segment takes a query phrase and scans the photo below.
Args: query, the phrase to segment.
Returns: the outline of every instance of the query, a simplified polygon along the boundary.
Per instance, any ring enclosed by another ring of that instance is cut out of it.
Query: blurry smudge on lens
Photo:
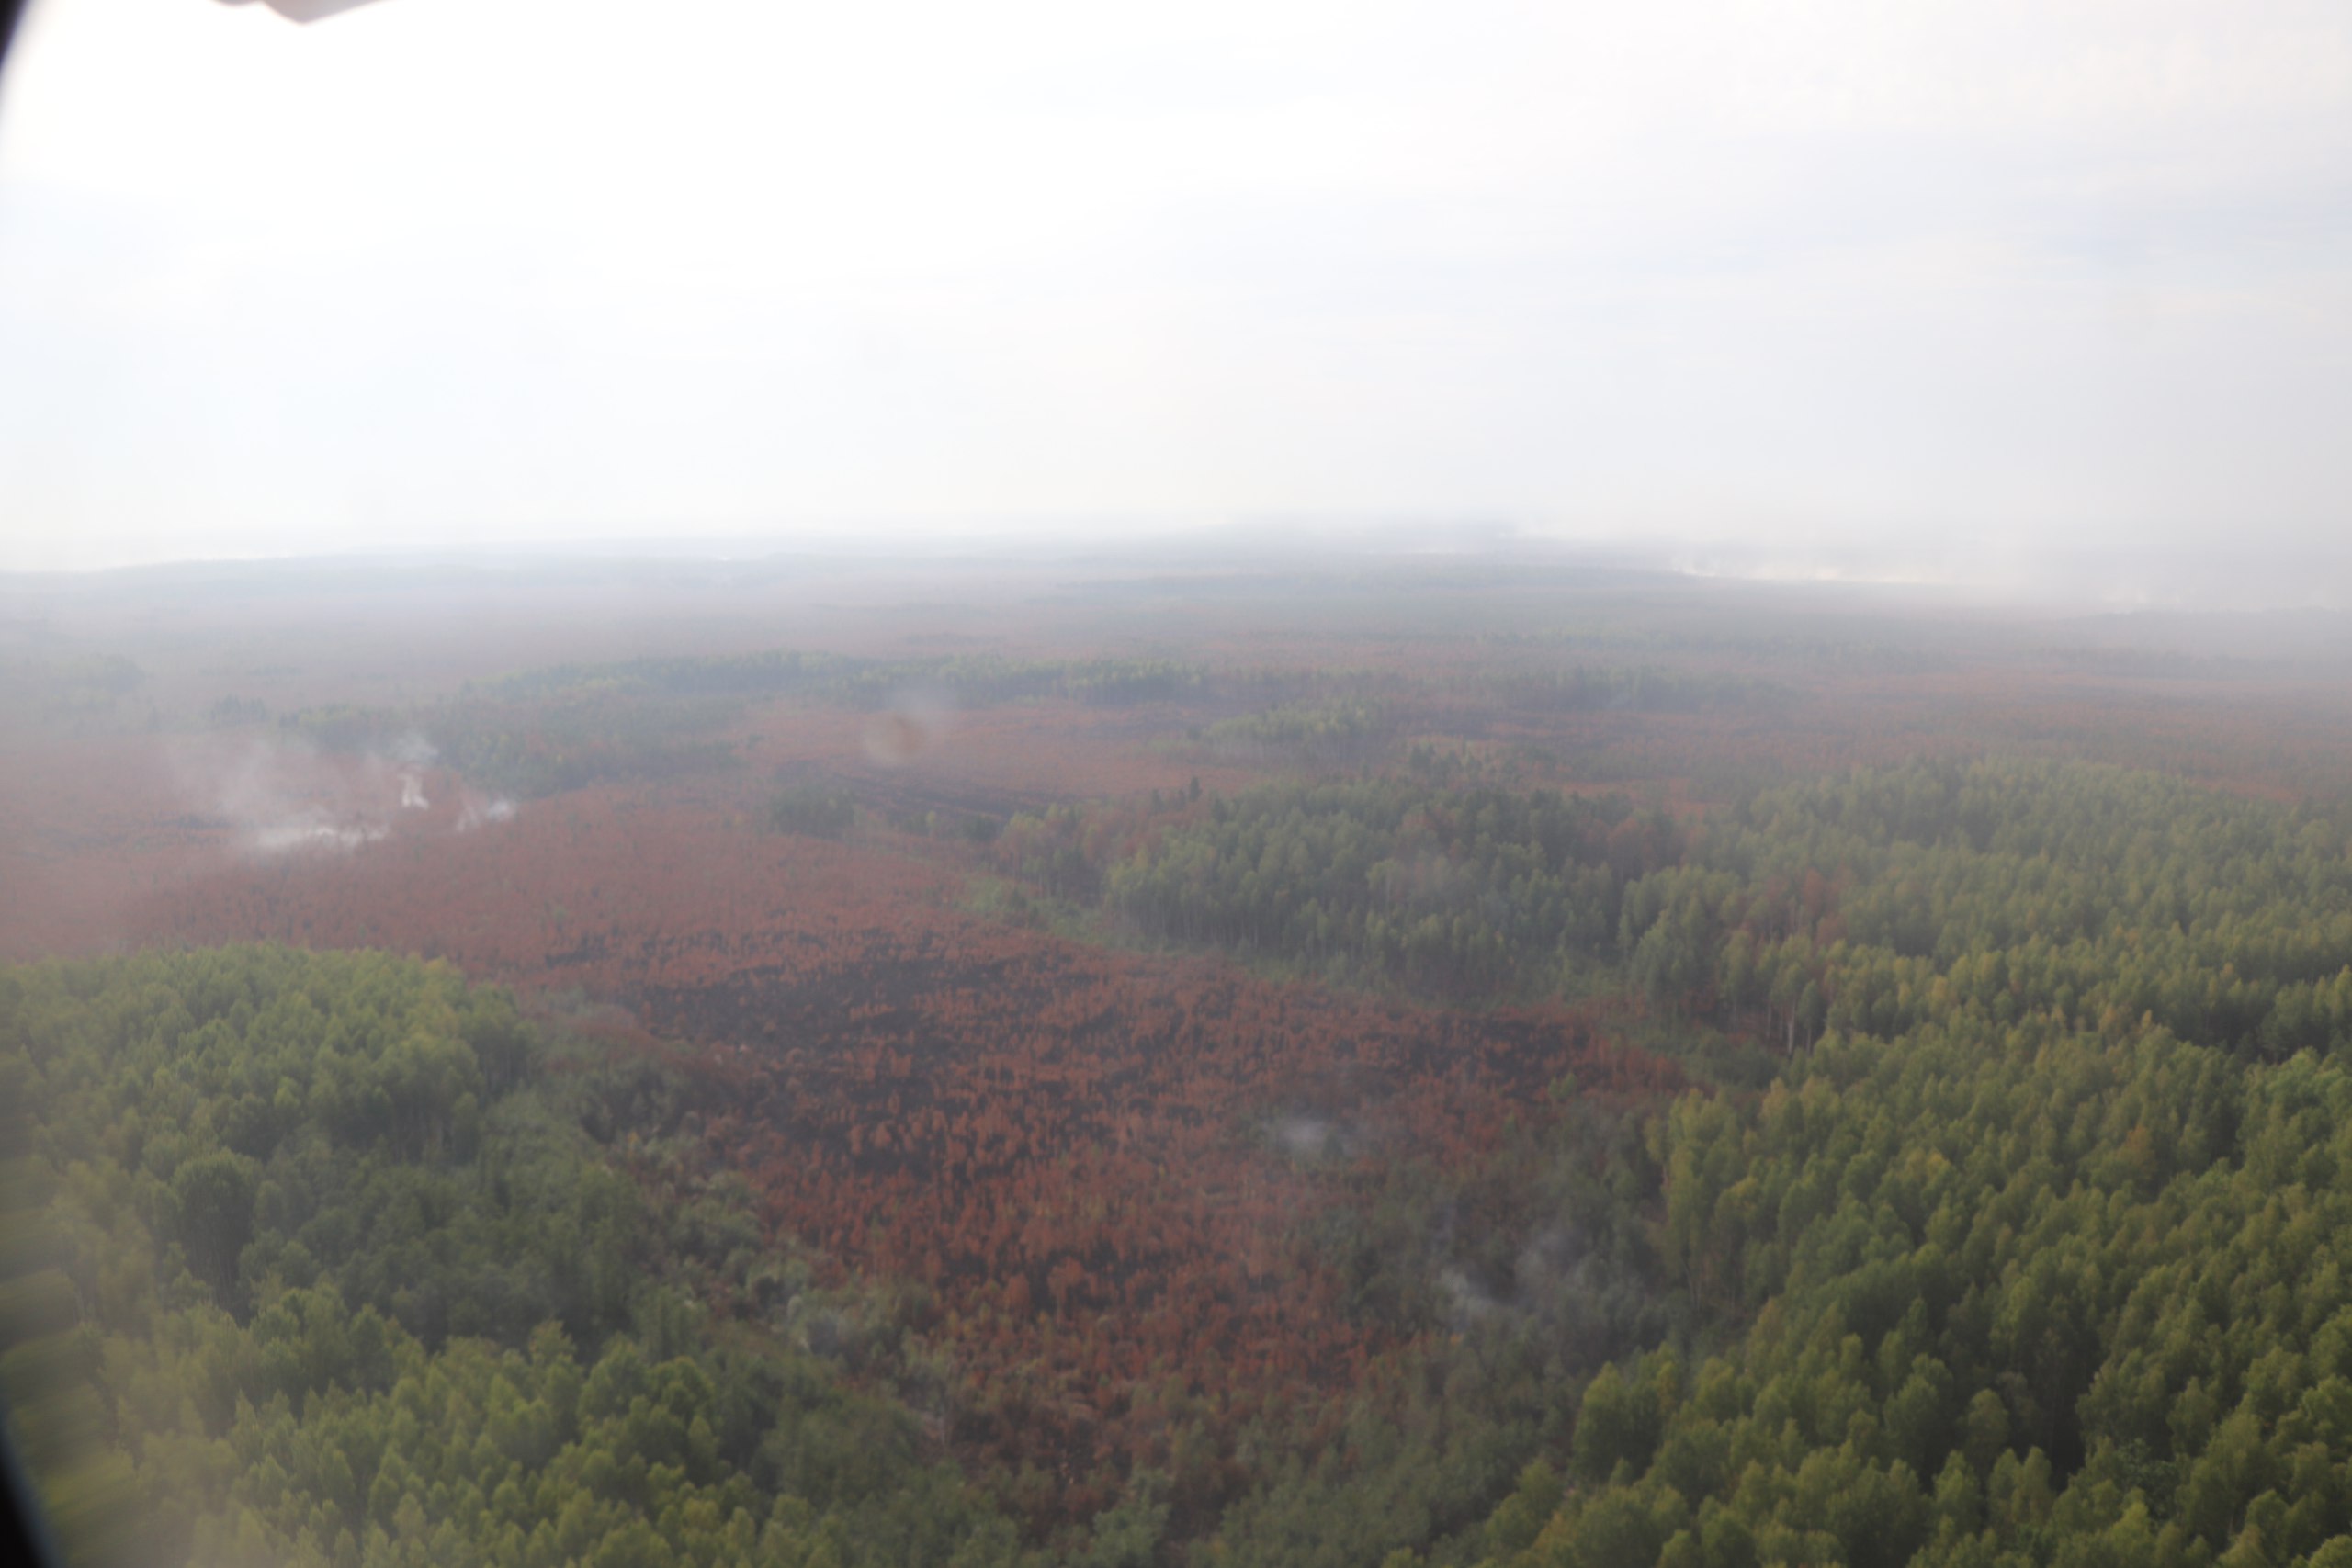
[[[896,694],[884,708],[870,718],[864,731],[864,747],[868,759],[880,767],[901,767],[913,763],[943,748],[951,731],[952,710],[948,702],[937,693],[910,689]]]

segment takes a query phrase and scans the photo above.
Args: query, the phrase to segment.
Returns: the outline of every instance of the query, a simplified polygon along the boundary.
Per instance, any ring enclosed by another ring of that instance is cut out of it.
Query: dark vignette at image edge
[[[55,1567],[62,1563],[39,1511],[30,1478],[22,1462],[13,1423],[4,1400],[0,1399],[0,1551],[18,1562],[39,1562]],[[6,62],[24,6],[24,0],[0,0],[0,116],[6,115]],[[0,1158],[6,1158],[7,1144],[13,1143],[13,1129],[0,1129]]]

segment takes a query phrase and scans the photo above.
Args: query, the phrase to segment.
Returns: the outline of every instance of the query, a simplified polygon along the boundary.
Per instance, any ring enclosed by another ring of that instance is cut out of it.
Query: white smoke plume
[[[348,853],[392,836],[466,831],[514,817],[516,807],[510,799],[489,797],[434,771],[438,753],[421,736],[410,735],[380,750],[354,756],[323,753],[301,739],[282,737],[181,742],[169,752],[170,772],[193,813],[230,830],[237,852],[255,859],[319,852]]]
[[[402,737],[389,749],[387,755],[401,770],[399,775],[401,793],[400,807],[403,810],[424,810],[431,808],[424,789],[424,772],[437,760],[437,750],[420,734],[412,732]]]
[[[468,790],[464,795],[462,808],[455,825],[455,831],[469,832],[484,826],[511,820],[517,813],[518,808],[514,801],[506,796],[484,797]]]
[[[268,857],[306,850],[350,851],[387,837],[387,829],[374,825],[336,825],[330,822],[311,820],[288,820],[254,828],[243,839],[247,849],[256,856]]]

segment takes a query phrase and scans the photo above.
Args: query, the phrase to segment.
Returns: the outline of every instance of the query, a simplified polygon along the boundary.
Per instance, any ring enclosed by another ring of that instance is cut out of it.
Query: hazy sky
[[[734,532],[876,519],[873,530],[1268,514],[1480,517],[1595,535],[1746,539],[1766,553],[1860,539],[1889,559],[2133,543],[2336,549],[2352,526],[2352,6],[2324,3],[1666,3],[993,4],[385,0],[309,28],[215,0],[38,0],[0,89],[0,566],[78,565],[410,541]]]

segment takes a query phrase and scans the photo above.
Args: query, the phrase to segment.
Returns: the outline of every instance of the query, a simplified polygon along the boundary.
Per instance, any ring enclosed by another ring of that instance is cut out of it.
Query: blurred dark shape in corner
[[[128,1465],[99,1441],[103,1413],[87,1382],[89,1347],[76,1336],[77,1304],[56,1244],[44,1223],[40,1167],[29,1155],[21,1086],[0,1076],[0,1559],[59,1568],[126,1568],[147,1560],[144,1517]],[[271,9],[297,23],[309,23],[370,2],[367,0],[265,0]],[[0,63],[4,63],[24,9],[24,0],[0,0]]]
[[[262,0],[270,9],[297,23],[309,23],[370,3],[372,0]],[[220,0],[221,4],[235,5],[250,4],[252,0]]]
[[[72,1563],[129,1563],[139,1548],[137,1502],[127,1470],[111,1466],[95,1439],[99,1411],[78,1373],[74,1296],[41,1220],[37,1166],[29,1156],[21,1084],[0,1073],[0,1559],[62,1568],[70,1561],[59,1550],[61,1538],[73,1544]],[[23,0],[0,0],[0,64],[4,64],[24,8]]]
[[[0,65],[4,63],[26,0],[0,0]]]
[[[0,1484],[12,1518],[0,1544],[12,1559],[51,1566],[130,1564],[141,1559],[141,1510],[127,1465],[99,1442],[102,1413],[86,1380],[89,1348],[77,1337],[74,1289],[62,1269],[55,1239],[44,1223],[40,1169],[29,1150],[22,1084],[0,1073],[0,1438],[5,1438]]]

